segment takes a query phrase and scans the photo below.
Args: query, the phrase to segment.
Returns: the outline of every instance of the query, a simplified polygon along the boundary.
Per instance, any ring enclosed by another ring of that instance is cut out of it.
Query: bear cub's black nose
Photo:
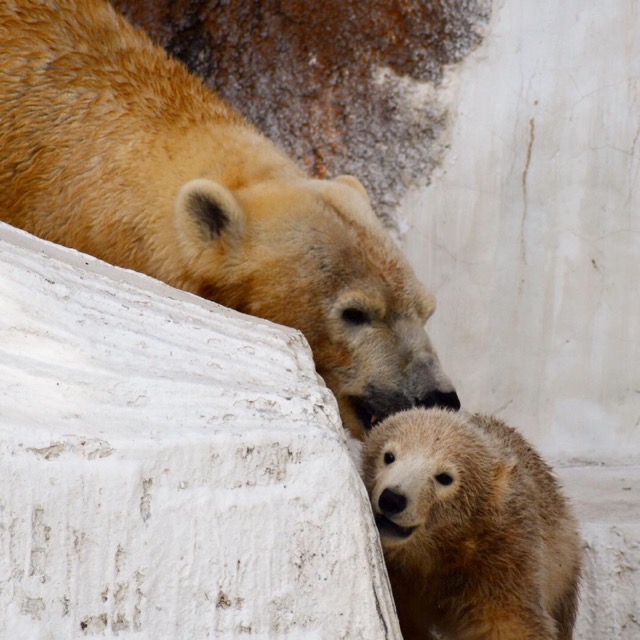
[[[380,495],[378,502],[380,508],[385,515],[394,515],[400,513],[406,508],[407,500],[405,496],[386,488]]]

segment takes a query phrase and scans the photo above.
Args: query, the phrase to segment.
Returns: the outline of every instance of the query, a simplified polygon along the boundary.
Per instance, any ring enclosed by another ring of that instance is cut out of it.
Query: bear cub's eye
[[[395,458],[394,454],[390,452],[386,452],[383,459],[385,464],[388,465],[392,464],[395,460]]]
[[[435,478],[438,483],[444,486],[452,485],[453,481],[453,477],[449,474],[445,472],[436,475]]]
[[[355,325],[362,325],[370,323],[370,319],[367,313],[359,309],[350,307],[343,310],[341,316],[344,321],[350,324]]]

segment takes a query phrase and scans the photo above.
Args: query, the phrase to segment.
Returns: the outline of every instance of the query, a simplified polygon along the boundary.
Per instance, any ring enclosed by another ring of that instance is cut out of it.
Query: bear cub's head
[[[363,476],[371,501],[384,550],[388,557],[399,557],[410,564],[412,558],[423,567],[431,555],[440,556],[435,550],[446,543],[455,546],[467,539],[487,510],[497,506],[509,482],[509,476],[516,462],[509,456],[499,455],[494,441],[465,414],[437,409],[415,409],[390,416],[366,438],[363,449]]]
[[[362,437],[376,422],[393,413],[414,406],[459,408],[460,402],[423,328],[435,308],[435,301],[416,278],[413,271],[372,210],[364,187],[352,176],[342,176],[333,180],[313,180],[297,174],[264,179],[233,189],[203,177],[183,186],[176,203],[176,237],[191,282],[185,283],[185,288],[229,307],[301,330],[309,342],[319,373],[337,397],[343,421],[355,437]]]

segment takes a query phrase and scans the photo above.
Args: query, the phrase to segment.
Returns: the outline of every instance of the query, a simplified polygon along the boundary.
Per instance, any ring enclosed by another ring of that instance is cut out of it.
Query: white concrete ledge
[[[556,467],[557,474],[573,504],[581,524],[581,531],[584,542],[584,572],[579,613],[575,636],[576,640],[637,640],[640,636],[640,466],[594,465],[578,467]]]
[[[335,401],[316,374],[308,347],[299,333],[229,311],[135,273],[120,270],[0,224],[0,637],[14,640],[63,639],[91,636],[126,639],[275,638],[400,638],[399,631],[366,494],[346,450]]]

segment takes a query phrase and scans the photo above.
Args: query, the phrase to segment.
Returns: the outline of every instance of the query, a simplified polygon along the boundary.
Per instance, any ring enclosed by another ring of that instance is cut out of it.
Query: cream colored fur
[[[433,394],[455,404],[458,400],[423,329],[436,305],[374,215],[364,188],[355,177],[343,176],[330,181],[310,178],[266,138],[103,0],[10,0],[0,3],[0,186],[3,220],[49,240],[86,252],[119,266],[134,269],[227,306],[302,330],[311,345],[319,372],[337,396],[344,422],[358,437],[371,420],[416,403],[434,403]]]
[[[445,411],[416,409],[396,414],[377,426],[365,441],[362,454],[364,476],[377,521],[405,640],[439,637],[448,640],[571,640],[576,611],[580,570],[580,543],[575,519],[550,469],[532,448],[517,432],[494,418]]]

